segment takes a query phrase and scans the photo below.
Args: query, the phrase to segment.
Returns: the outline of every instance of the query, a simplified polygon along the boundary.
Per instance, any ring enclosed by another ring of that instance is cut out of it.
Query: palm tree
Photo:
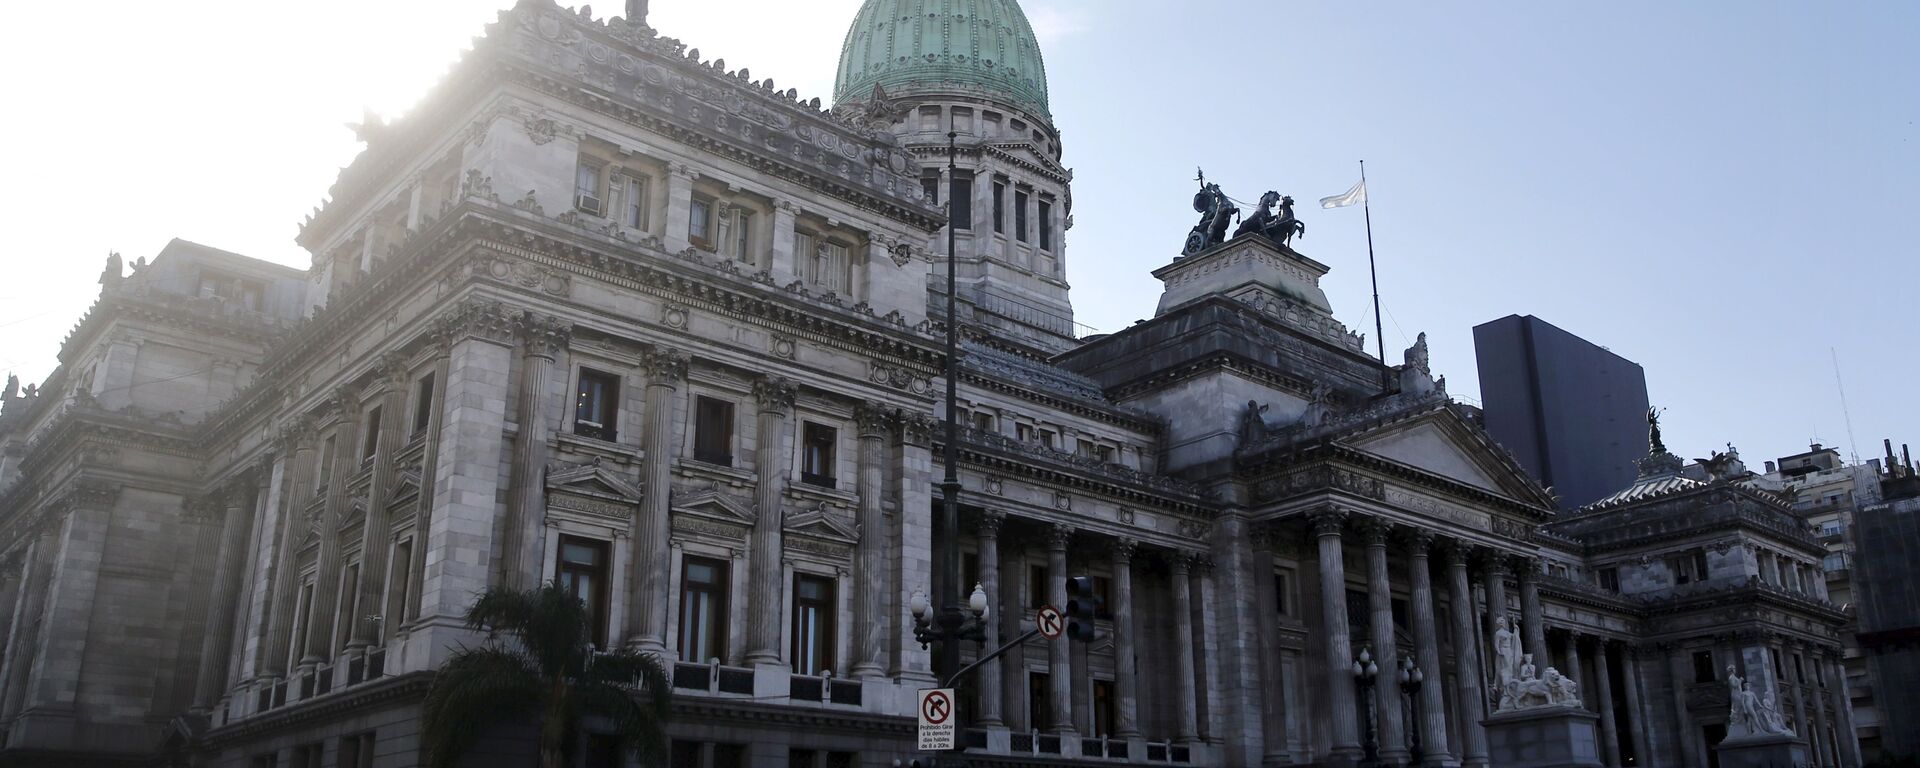
[[[488,643],[480,648],[460,647],[442,667],[427,693],[423,708],[423,736],[431,768],[450,768],[477,737],[489,728],[539,715],[540,768],[562,768],[564,748],[584,716],[610,720],[623,743],[637,751],[643,764],[657,764],[665,752],[664,724],[669,714],[670,682],[657,656],[624,649],[596,653],[589,642],[589,618],[583,603],[555,582],[530,591],[491,588],[478,597],[465,616],[468,628],[487,631]]]

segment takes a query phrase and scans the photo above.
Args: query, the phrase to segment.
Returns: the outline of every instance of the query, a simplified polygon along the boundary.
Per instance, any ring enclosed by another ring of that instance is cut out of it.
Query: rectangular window
[[[1620,592],[1620,586],[1618,569],[1610,567],[1597,570],[1599,586],[1604,590],[1616,593]]]
[[[1037,440],[1040,444],[1049,449],[1056,449],[1058,437],[1057,433],[1051,430],[1043,429],[1039,429]]]
[[[374,732],[365,732],[358,734],[342,737],[340,741],[339,752],[336,764],[339,768],[372,768],[374,751]]]
[[[1291,588],[1290,579],[1290,572],[1286,570],[1278,570],[1275,574],[1275,612],[1281,616],[1290,616],[1290,592]]]
[[[620,738],[614,734],[592,733],[587,734],[583,758],[580,764],[582,768],[621,768],[625,764]]]
[[[975,429],[985,432],[995,432],[995,418],[993,414],[982,412],[975,412],[972,416],[972,424]]]
[[[996,179],[992,186],[992,221],[993,231],[997,234],[1004,234],[1005,206],[1006,183],[1000,179]]]
[[[1696,683],[1713,683],[1716,679],[1716,672],[1714,668],[1713,652],[1709,650],[1703,650],[1692,653],[1692,664]]]
[[[250,768],[278,768],[278,756],[276,752],[268,752],[255,755],[251,760],[249,764]]]
[[[324,742],[314,742],[293,747],[290,764],[291,768],[323,768]]]
[[[604,215],[601,192],[602,167],[583,157],[577,167],[575,197],[575,207],[581,211],[597,216]]]
[[[330,435],[324,440],[319,458],[319,466],[315,486],[315,495],[323,495],[331,481],[334,465],[337,442],[337,435]]]
[[[957,172],[950,182],[950,221],[957,230],[970,231],[972,227],[971,197],[972,193],[972,178]]]
[[[648,189],[646,179],[632,176],[621,176],[620,181],[620,224],[633,229],[646,230],[648,226]]]
[[[360,617],[361,612],[357,610],[358,601],[360,566],[356,563],[348,565],[341,576],[337,601],[338,614],[335,618],[335,648],[344,647],[351,638],[354,628]]]
[[[309,631],[313,617],[314,584],[308,580],[302,586],[297,602],[296,615],[297,619],[292,636],[294,640],[291,644],[291,657],[288,661],[289,669],[307,655]]]
[[[794,236],[794,245],[793,254],[796,261],[795,266],[796,270],[808,268],[817,256],[816,240],[813,235],[805,232],[795,231]]]
[[[743,262],[752,263],[756,260],[752,247],[752,214],[742,210],[736,213],[736,221],[734,225],[734,257]]]
[[[435,374],[429,374],[418,381],[416,392],[413,417],[412,435],[419,435],[423,433],[429,428],[433,411],[435,382]]]
[[[1116,700],[1113,681],[1094,680],[1092,686],[1094,737],[1099,738],[1113,736],[1115,727]]]
[[[803,447],[801,477],[802,483],[827,488],[834,488],[836,484],[835,448],[837,440],[837,432],[835,428],[806,421],[803,428]]]
[[[1029,607],[1037,607],[1048,604],[1049,596],[1048,566],[1032,565],[1029,571]]]
[[[936,169],[922,172],[921,183],[927,202],[931,205],[940,205],[939,187],[940,175]]]
[[[793,589],[794,600],[791,656],[796,674],[815,676],[832,667],[834,658],[835,583],[832,579],[808,574],[796,574]]]
[[[962,584],[969,596],[973,586],[981,583],[979,576],[979,558],[977,552],[964,552],[962,556]]]
[[[693,742],[676,740],[671,743],[669,764],[670,768],[705,768],[702,759],[703,744],[699,742]]]
[[[606,542],[563,535],[559,540],[555,579],[562,589],[586,605],[594,645],[606,648],[608,633],[608,597],[610,589],[608,546]]]
[[[727,632],[727,602],[729,565],[723,561],[689,556],[683,560],[680,608],[680,627],[679,654],[682,659],[698,663],[717,658],[726,660]]]
[[[617,436],[617,414],[619,377],[591,369],[581,368],[577,393],[574,432],[579,435],[600,440],[613,441]]]
[[[847,752],[828,752],[826,756],[826,768],[855,768],[857,753]]]
[[[1020,242],[1028,242],[1028,224],[1027,209],[1029,196],[1027,192],[1016,190],[1014,198],[1015,238]]]
[[[385,616],[390,617],[384,622],[384,626],[398,626],[398,623],[411,619],[407,597],[411,588],[413,539],[409,537],[400,541],[395,545],[386,601]]]
[[[1842,552],[1835,552],[1827,555],[1823,558],[1823,570],[1830,572],[1835,571],[1845,570],[1847,566],[1846,554]]]
[[[817,286],[832,291],[843,290],[845,283],[844,277],[846,270],[848,250],[846,246],[835,242],[827,241],[821,243],[814,251],[811,269],[811,277]]]
[[[1049,674],[1040,672],[1030,672],[1028,691],[1028,720],[1032,731],[1050,731],[1053,725],[1051,708],[1049,704]]]
[[[697,461],[725,466],[732,466],[731,443],[733,432],[734,403],[703,396],[697,396],[695,406],[695,434],[694,457]]]
[[[713,744],[713,756],[711,768],[746,768],[745,749],[742,744]]]
[[[1024,424],[1016,424],[1016,439],[1022,442],[1031,442],[1034,438],[1034,430],[1030,425]]]
[[[1695,550],[1692,554],[1692,560],[1693,574],[1695,579],[1701,581],[1707,580],[1709,572],[1708,560],[1705,550]]]
[[[1113,603],[1111,591],[1112,583],[1110,577],[1098,576],[1091,576],[1091,583],[1092,591],[1098,602],[1099,609],[1096,614],[1097,619],[1111,620]]]
[[[363,443],[360,457],[362,461],[373,458],[378,448],[378,441],[382,424],[383,412],[383,406],[376,406],[366,414],[363,427]]]
[[[1052,203],[1043,198],[1038,204],[1038,217],[1039,247],[1043,250],[1052,250]]]
[[[715,245],[710,239],[712,226],[712,202],[703,198],[694,198],[690,206],[689,223],[689,239],[696,245],[710,249]]]

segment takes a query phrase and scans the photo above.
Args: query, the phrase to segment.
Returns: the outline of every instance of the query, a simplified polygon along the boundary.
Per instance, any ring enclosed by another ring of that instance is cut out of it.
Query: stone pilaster
[[[1812,735],[1806,708],[1809,682],[1805,672],[1801,672],[1790,687],[1793,695],[1794,719],[1794,729],[1797,734],[1811,743]],[[1807,663],[1812,660],[1804,647],[1796,646],[1799,651],[1800,666],[1797,668],[1805,671]]]
[[[1251,612],[1256,622],[1256,642],[1259,655],[1262,751],[1260,757],[1261,765],[1286,765],[1292,763],[1288,734],[1284,675],[1281,665],[1277,610],[1278,590],[1274,567],[1275,532],[1269,525],[1255,524],[1250,530],[1249,538],[1252,545],[1252,557],[1255,609]]]
[[[395,618],[395,625],[410,631],[421,618],[426,577],[426,558],[436,496],[435,489],[430,479],[438,476],[444,424],[446,424],[452,336],[443,327],[435,334],[434,357],[431,364],[435,384],[424,441],[421,486],[416,497],[413,527],[412,564],[401,611],[403,615]]]
[[[771,252],[772,256],[770,270],[777,283],[785,284],[800,274],[800,262],[794,253],[796,237],[795,224],[798,210],[792,202],[785,200],[775,200],[772,221]]]
[[[1611,656],[1608,642],[1603,638],[1596,643],[1594,660],[1595,666],[1593,698],[1599,709],[1600,720],[1601,756],[1606,768],[1618,768],[1622,765],[1619,747],[1619,739],[1611,677]],[[1588,697],[1582,692],[1583,699]]]
[[[306,512],[311,500],[311,485],[317,459],[315,431],[311,420],[301,416],[282,429],[282,445],[290,447],[291,459],[283,471],[286,476],[277,523],[279,531],[271,577],[270,617],[264,639],[264,649],[256,667],[259,677],[270,679],[286,677],[289,673],[292,628],[298,617],[294,616],[300,583],[296,567],[297,548],[312,527]]]
[[[997,613],[1001,608],[993,605],[999,594],[999,564],[998,537],[1005,518],[1004,513],[986,510],[981,515],[977,529],[979,585],[989,599],[990,611]],[[990,663],[980,669],[979,707],[974,723],[980,727],[995,728],[1004,726],[1001,709],[1003,679],[1001,665]],[[989,650],[998,648],[1001,642],[997,617],[990,615],[984,622],[984,641],[981,648]],[[871,587],[875,609],[884,609],[884,587]],[[884,552],[875,556],[876,567],[884,562]],[[881,517],[876,500],[873,515],[877,521]],[[962,591],[971,593],[966,585],[962,585]],[[875,633],[874,640],[880,639],[880,634]]]
[[[1176,665],[1170,674],[1175,684],[1177,724],[1176,740],[1187,744],[1197,740],[1197,702],[1195,685],[1196,672],[1192,618],[1191,579],[1192,558],[1190,554],[1176,552],[1170,557],[1171,585],[1174,607]]]
[[[517,415],[517,427],[511,455],[511,480],[507,522],[503,528],[502,560],[497,582],[517,590],[531,589],[543,581],[541,572],[545,540],[545,478],[550,430],[545,414],[551,395],[551,377],[556,359],[564,352],[571,335],[571,324],[558,318],[527,312],[518,318],[517,329],[523,345]]]
[[[268,555],[271,532],[267,530],[280,485],[281,462],[277,454],[269,454],[261,459],[252,475],[255,482],[254,502],[248,511],[249,531],[243,545],[244,553],[235,618],[227,630],[230,636],[226,677],[229,696],[238,695],[251,680],[253,660],[257,651],[257,637],[264,620],[262,613],[265,592],[270,586],[263,571]]]
[[[1519,577],[1524,627],[1523,636],[1526,652],[1534,655],[1537,666],[1543,670],[1550,665],[1550,656],[1546,642],[1544,625],[1538,590],[1538,577],[1540,568],[1538,560],[1529,558],[1521,561]]]
[[[1114,632],[1116,716],[1115,738],[1125,740],[1139,738],[1138,707],[1139,683],[1136,668],[1136,627],[1133,608],[1132,562],[1139,546],[1136,540],[1123,537],[1113,540],[1111,547],[1112,590],[1114,602],[1111,609]]]
[[[1326,639],[1325,654],[1322,670],[1330,711],[1326,714],[1332,725],[1332,754],[1355,761],[1362,753],[1356,713],[1355,682],[1351,673],[1351,642],[1347,610],[1345,569],[1342,545],[1342,531],[1348,513],[1328,507],[1312,514],[1312,525],[1318,544],[1318,559],[1322,609],[1322,631]]]
[[[33,666],[43,623],[48,586],[53,571],[59,531],[51,526],[43,526],[43,530],[32,541],[22,563],[20,598],[14,606],[13,627],[5,650],[4,665],[0,667],[0,680],[5,682],[4,700],[0,702],[0,722],[12,722],[25,704],[30,670]]]
[[[1395,638],[1388,564],[1388,542],[1393,526],[1374,518],[1362,518],[1358,527],[1366,546],[1369,604],[1369,641],[1374,655],[1385,674],[1381,676],[1375,705],[1380,760],[1387,763],[1405,762],[1409,755],[1398,697],[1394,689],[1394,665],[1400,657]]]
[[[328,662],[337,650],[333,645],[336,618],[344,585],[340,583],[343,543],[339,530],[349,502],[347,487],[358,465],[355,460],[356,434],[353,427],[357,420],[360,404],[358,391],[342,387],[327,402],[328,417],[334,436],[331,474],[324,489],[325,502],[318,533],[319,539],[314,594],[310,619],[304,629],[306,635],[305,652],[299,662],[304,667]]]
[[[1667,647],[1671,688],[1677,723],[1675,730],[1677,737],[1676,745],[1682,764],[1687,768],[1702,768],[1704,761],[1700,736],[1688,711],[1686,689],[1691,679],[1690,674],[1691,670],[1686,649],[1676,645]]]
[[[631,523],[631,578],[629,586],[628,642],[643,652],[667,657],[670,653],[666,641],[670,584],[671,492],[673,442],[673,415],[677,392],[688,371],[689,357],[677,350],[657,348],[648,352],[642,362],[647,378],[644,407],[642,479],[642,500]]]
[[[926,579],[934,573],[932,515],[935,479],[941,475],[933,458],[931,434],[935,424],[931,417],[918,413],[902,414],[897,424],[896,465],[889,477],[898,505],[891,531],[896,538],[893,581],[894,597],[887,614],[894,623],[890,634],[892,673],[903,680],[915,683],[933,681],[930,653],[915,640],[912,622],[905,608],[914,590],[926,586]],[[1023,685],[1007,687],[1024,701],[1025,689]]]
[[[1426,674],[1428,682],[1420,690],[1421,701],[1419,727],[1424,758],[1428,764],[1438,764],[1449,754],[1443,679],[1435,615],[1435,598],[1431,582],[1430,550],[1434,539],[1432,531],[1412,530],[1406,536],[1410,585],[1409,598],[1413,639],[1416,647],[1416,663]]]
[[[214,705],[226,684],[225,675],[233,635],[231,629],[237,614],[237,598],[241,585],[242,568],[246,555],[244,549],[252,521],[251,509],[255,488],[250,476],[243,476],[223,491],[221,500],[223,511],[219,544],[215,557],[213,591],[206,616],[193,698],[192,709],[204,713]]]
[[[108,537],[108,526],[120,492],[119,484],[79,478],[53,512],[66,516],[53,543],[51,572],[45,587],[44,606],[35,636],[37,651],[31,660],[20,721],[9,734],[9,746],[21,744],[20,735],[30,729],[28,719],[65,720],[75,717],[82,663],[90,637],[100,573]]]
[[[1566,634],[1566,651],[1567,669],[1562,671],[1563,675],[1572,679],[1581,693],[1581,708],[1590,709],[1592,705],[1590,697],[1585,694],[1590,690],[1584,673],[1584,666],[1580,648],[1580,633],[1570,630]]]
[[[1450,592],[1449,614],[1452,619],[1458,693],[1462,764],[1470,768],[1487,766],[1488,762],[1488,747],[1486,731],[1481,721],[1486,717],[1485,706],[1486,698],[1482,691],[1479,659],[1475,644],[1475,620],[1468,569],[1469,547],[1457,540],[1446,547],[1446,562]]]
[[[1627,725],[1630,734],[1637,765],[1648,765],[1652,758],[1647,730],[1649,726],[1645,708],[1649,703],[1645,697],[1643,684],[1641,680],[1642,652],[1636,647],[1623,644],[1621,648],[1622,676],[1626,699]]]
[[[892,410],[879,403],[867,403],[856,409],[855,418],[858,437],[858,475],[857,479],[859,539],[855,555],[856,597],[853,634],[856,650],[853,675],[860,678],[885,676],[888,628],[886,610],[890,581],[887,577],[886,519],[884,515],[885,443],[892,419]],[[1003,516],[989,515],[981,521],[979,559],[982,583],[992,602],[997,594],[997,551],[997,533]],[[993,664],[981,670],[983,687],[981,720],[985,722],[989,709],[995,725],[999,720],[998,686],[999,669]],[[989,619],[987,648],[996,647],[997,623]],[[987,688],[989,675],[993,686]]]
[[[1048,641],[1049,659],[1049,704],[1052,717],[1052,730],[1065,736],[1073,734],[1072,692],[1073,676],[1070,641],[1063,632],[1060,636]],[[1049,564],[1047,588],[1049,603],[1064,611],[1066,606],[1067,550],[1074,529],[1063,525],[1054,525],[1047,533]]]
[[[389,503],[396,474],[395,455],[406,440],[404,412],[409,381],[409,369],[402,357],[395,355],[383,360],[379,377],[385,388],[381,396],[381,422],[368,427],[377,429],[373,474],[370,481],[366,516],[362,529],[358,610],[352,619],[354,628],[349,647],[362,648],[383,643],[402,619],[383,615],[388,561],[393,539]]]
[[[749,664],[779,664],[782,657],[780,643],[785,593],[782,582],[782,564],[784,511],[781,498],[786,486],[787,470],[784,446],[795,395],[795,386],[790,380],[766,377],[756,382],[754,388],[758,408],[755,503],[757,516],[750,544],[749,649],[746,659]]]
[[[988,620],[998,625],[998,636],[1004,640],[1024,634],[1023,618],[1026,614],[1026,594],[1022,589],[1022,577],[1026,569],[1024,548],[1020,537],[1013,537],[1005,548],[995,545],[999,559],[995,571],[1005,576],[999,580],[998,592],[989,591],[989,597],[1000,610]],[[1024,645],[1012,648],[995,663],[1002,683],[1000,710],[1003,722],[1012,730],[1029,731],[1033,729],[1027,717],[1028,689],[1026,682],[1025,650]]]
[[[667,183],[667,218],[664,230],[663,244],[670,253],[678,253],[690,247],[690,216],[693,187],[696,172],[684,163],[675,162],[669,164]]]

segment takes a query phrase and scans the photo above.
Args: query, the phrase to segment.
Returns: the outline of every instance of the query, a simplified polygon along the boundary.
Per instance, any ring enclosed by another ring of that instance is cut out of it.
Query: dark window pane
[[[695,417],[695,436],[694,457],[697,461],[728,466],[732,466],[731,441],[733,429],[733,403],[702,396],[696,398]]]
[[[971,230],[972,220],[971,200],[972,194],[972,179],[957,176],[951,180],[950,200],[951,204],[951,223],[958,230]]]
[[[1052,250],[1052,203],[1042,200],[1038,205],[1039,247],[1044,250]]]

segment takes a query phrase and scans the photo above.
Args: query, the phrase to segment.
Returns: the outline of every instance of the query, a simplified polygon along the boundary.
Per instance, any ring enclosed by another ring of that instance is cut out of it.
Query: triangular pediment
[[[408,469],[395,473],[394,488],[390,498],[394,501],[398,501],[418,496],[422,482],[422,475],[418,469]]]
[[[851,544],[857,542],[859,535],[856,525],[850,520],[835,512],[830,508],[823,506],[816,509],[789,513],[784,522],[783,531],[788,534],[805,536]]]
[[[1534,505],[1553,507],[1552,496],[1527,474],[1514,459],[1482,430],[1447,407],[1441,407],[1410,419],[1392,422],[1347,437],[1340,442],[1351,448],[1491,493]]]
[[[690,491],[675,491],[671,507],[675,515],[690,515],[709,518],[739,525],[751,526],[755,521],[756,517],[751,507],[743,501],[714,489],[705,489]]]
[[[545,485],[548,492],[563,492],[634,504],[641,503],[641,491],[636,485],[614,472],[596,464],[549,467]]]

